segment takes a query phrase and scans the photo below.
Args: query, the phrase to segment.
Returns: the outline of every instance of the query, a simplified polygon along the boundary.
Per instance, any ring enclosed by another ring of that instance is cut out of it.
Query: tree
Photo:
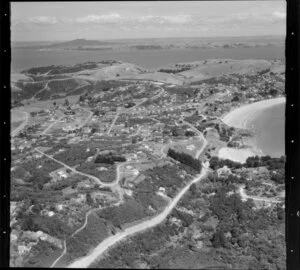
[[[91,134],[94,134],[97,130],[97,128],[93,127],[91,130]]]
[[[88,205],[92,205],[94,202],[91,196],[91,195],[90,192],[86,193],[86,201]]]
[[[249,241],[246,235],[241,235],[240,237],[239,235],[237,242],[240,247],[244,248],[248,246]]]
[[[232,102],[238,102],[239,101],[239,97],[237,95],[232,98]]]
[[[172,132],[172,136],[177,136],[175,137],[179,136],[179,133],[177,129],[173,129]]]
[[[202,166],[201,161],[197,159],[196,159],[189,155],[185,153],[183,153],[177,152],[170,148],[168,151],[167,155],[176,160],[188,166],[189,166],[199,172],[201,172]]]
[[[277,217],[279,220],[283,220],[285,216],[285,212],[283,208],[279,207],[277,209]]]
[[[43,188],[43,184],[42,183],[38,183],[37,187],[38,187],[39,190],[42,190]]]
[[[27,231],[36,231],[37,229],[37,227],[33,220],[31,216],[27,216],[24,220],[21,227],[22,227],[22,230]]]
[[[185,136],[190,137],[195,136],[195,133],[192,131],[188,130],[185,132]]]
[[[212,240],[212,244],[214,248],[224,247],[226,243],[227,240],[223,232],[222,231],[218,231],[214,233],[213,236]]]
[[[270,89],[269,94],[273,96],[276,96],[278,94],[278,90],[276,89]]]
[[[79,100],[79,102],[83,102],[85,98],[85,96],[84,95],[80,95]]]
[[[39,204],[37,204],[32,207],[32,212],[36,213],[37,214],[43,209],[41,205]]]
[[[195,195],[197,192],[197,187],[195,183],[194,183],[190,186],[189,191],[193,194],[191,195]]]
[[[211,168],[214,170],[218,169],[220,167],[219,162],[219,158],[217,156],[213,156],[210,160],[209,163]]]

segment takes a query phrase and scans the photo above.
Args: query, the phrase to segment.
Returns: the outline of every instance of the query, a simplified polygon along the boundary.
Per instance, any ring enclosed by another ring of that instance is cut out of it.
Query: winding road
[[[149,220],[147,220],[138,224],[128,228],[114,235],[107,238],[98,245],[91,253],[84,257],[80,258],[69,265],[68,264],[68,268],[87,268],[96,260],[106,251],[111,247],[120,241],[124,240],[128,237],[140,232],[151,228],[156,226],[162,222],[171,212],[176,206],[179,201],[188,190],[191,185],[199,181],[204,178],[208,171],[208,169],[204,166],[202,166],[202,172],[197,176],[183,188],[169,204],[163,211],[156,216]],[[207,142],[203,136],[204,143],[201,149],[202,152],[205,149]],[[197,130],[198,134],[200,133],[203,137],[202,133]]]
[[[98,208],[95,208],[91,209],[86,213],[85,220],[82,226],[79,228],[74,232],[72,234],[70,237],[70,238],[77,234],[81,231],[86,227],[88,222],[88,217],[95,211],[100,209]],[[128,163],[123,163],[125,164],[118,164],[116,168],[116,179],[114,182],[110,183],[105,183],[101,182],[102,186],[104,184],[110,184],[110,186],[114,186],[118,184],[120,180],[120,169],[121,165],[125,165],[124,166]],[[61,255],[51,264],[50,268],[53,268],[59,261],[67,252],[66,240],[64,240],[64,249]],[[66,168],[66,166],[70,169],[71,167],[54,159],[54,161],[61,163],[59,164],[64,164]],[[39,153],[43,153],[46,156],[51,158],[52,157],[36,149]],[[124,200],[123,199],[120,193],[120,201]],[[117,206],[121,202],[117,202],[115,205]],[[75,170],[76,174],[77,173],[79,172]],[[90,174],[85,176],[89,176],[90,178]]]
[[[197,176],[188,184],[182,189],[172,201],[164,210],[164,211],[159,214],[153,218],[145,221],[133,226],[126,229],[114,235],[107,238],[103,241],[88,255],[77,260],[68,266],[68,268],[86,268],[90,266],[100,256],[111,247],[117,243],[137,233],[151,228],[159,224],[164,221],[164,220],[171,212],[175,207],[179,201],[188,190],[191,185],[203,179],[207,172],[207,168],[203,168],[201,173]]]
[[[53,268],[56,263],[65,255],[67,250],[66,245],[66,240],[64,240],[63,244],[64,242],[64,249],[61,255],[54,261],[50,267],[51,268]]]
[[[245,193],[245,190],[243,186],[242,185],[239,189],[239,193],[242,198],[242,200],[253,199],[251,200],[258,201],[274,203],[283,203],[283,201],[278,200],[270,198],[261,197],[255,196],[250,196]]]

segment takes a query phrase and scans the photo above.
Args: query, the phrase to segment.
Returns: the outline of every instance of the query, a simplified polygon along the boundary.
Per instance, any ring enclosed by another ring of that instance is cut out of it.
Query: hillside
[[[20,74],[12,74],[12,100],[19,102],[26,99],[32,99],[43,100],[81,94],[94,89],[94,85],[100,81],[128,81],[132,80],[143,81],[149,81],[181,86],[198,85],[209,82],[209,80],[232,83],[234,78],[230,75],[239,76],[256,76],[264,74],[272,74],[280,77],[285,72],[284,64],[278,60],[243,60],[221,59],[210,59],[197,62],[172,64],[159,69],[149,71],[134,64],[115,61],[88,62],[69,66],[53,66],[32,68],[24,71]],[[277,84],[283,84],[283,79],[277,78]]]

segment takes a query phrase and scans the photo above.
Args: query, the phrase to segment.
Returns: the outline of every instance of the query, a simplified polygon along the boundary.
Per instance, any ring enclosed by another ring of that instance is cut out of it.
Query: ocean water
[[[29,49],[12,49],[11,58],[11,67],[12,73],[16,73],[28,68],[51,65],[71,65],[90,61],[113,60],[118,60],[135,64],[148,69],[162,67],[170,63],[189,62],[214,58],[248,59],[279,59],[284,60],[284,47],[277,47],[267,46],[269,47],[247,48],[231,48],[225,49],[221,48],[209,49],[176,49],[168,50],[164,49],[158,50],[119,51],[51,51],[40,51]]]
[[[279,157],[285,154],[285,102],[280,104],[269,107],[264,109],[252,120],[248,124],[255,132],[255,143],[256,147],[262,150],[263,154],[272,156],[273,157]]]

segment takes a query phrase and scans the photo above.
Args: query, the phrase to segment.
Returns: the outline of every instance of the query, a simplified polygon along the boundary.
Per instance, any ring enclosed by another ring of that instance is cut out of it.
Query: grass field
[[[26,116],[27,115],[23,112],[19,110],[11,110],[11,122],[15,122],[17,121],[24,120]]]

